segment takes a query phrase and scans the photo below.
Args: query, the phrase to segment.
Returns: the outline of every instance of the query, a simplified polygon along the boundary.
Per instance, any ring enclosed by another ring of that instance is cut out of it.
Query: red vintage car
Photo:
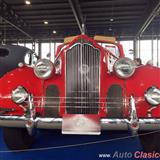
[[[3,127],[4,139],[9,148],[15,150],[28,148],[32,144],[34,137],[33,132],[36,128],[47,129],[61,129],[62,134],[80,134],[99,135],[102,130],[124,130],[139,135],[141,143],[144,149],[148,151],[156,151],[160,149],[159,140],[160,134],[156,130],[160,129],[160,69],[149,64],[143,65],[124,56],[123,49],[121,45],[112,37],[95,36],[93,39],[85,35],[66,38],[63,44],[58,47],[54,63],[47,59],[41,59],[37,60],[34,55],[26,54],[25,59],[25,63],[20,63],[19,67],[5,74],[0,80],[0,126]],[[152,130],[152,134],[148,133]]]

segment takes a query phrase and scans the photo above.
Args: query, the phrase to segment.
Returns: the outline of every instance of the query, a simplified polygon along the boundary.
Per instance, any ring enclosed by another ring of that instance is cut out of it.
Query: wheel
[[[142,135],[139,135],[139,139],[142,147],[145,152],[151,152],[155,151],[156,152],[160,152],[160,145],[159,141],[160,137],[160,133],[159,132],[153,133],[148,133],[150,132],[146,133],[144,136],[142,132]]]
[[[29,135],[26,129],[24,128],[9,128],[5,127],[7,128],[3,128],[3,134],[4,140],[8,148],[12,150],[21,150],[30,148],[30,147],[32,144],[34,140],[34,137]]]
[[[114,84],[116,85],[112,85],[108,90],[107,99],[107,116],[110,118],[123,118],[123,102],[122,87],[118,85]]]

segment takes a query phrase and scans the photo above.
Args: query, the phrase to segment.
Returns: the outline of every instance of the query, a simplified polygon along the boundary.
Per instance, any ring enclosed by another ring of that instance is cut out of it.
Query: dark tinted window
[[[0,48],[0,57],[4,57],[9,55],[9,50],[4,48]]]

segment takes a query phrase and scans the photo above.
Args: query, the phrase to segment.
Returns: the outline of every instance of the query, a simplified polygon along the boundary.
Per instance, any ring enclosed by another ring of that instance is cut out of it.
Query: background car
[[[24,62],[24,58],[27,53],[29,54],[33,54],[34,52],[28,48],[16,45],[0,45],[0,77],[4,75],[6,73],[18,67],[18,63],[22,62],[23,64]]]

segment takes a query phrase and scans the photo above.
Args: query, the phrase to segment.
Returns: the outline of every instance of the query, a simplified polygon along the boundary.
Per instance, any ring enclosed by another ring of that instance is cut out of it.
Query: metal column
[[[151,44],[151,59],[153,63],[154,57],[154,44],[153,37],[152,35]]]
[[[138,58],[138,41],[139,40],[135,39],[134,38],[133,45],[134,49],[133,47],[134,53],[134,59]]]
[[[141,42],[139,37],[138,45],[138,49],[139,53],[138,52],[138,57],[141,58],[141,45],[140,41]]]
[[[35,42],[36,41],[32,42],[32,49],[35,53]]]
[[[38,55],[41,59],[42,57],[42,51],[41,46],[41,42],[38,42]]]
[[[159,38],[157,36],[157,66],[159,66]]]
[[[54,59],[55,61],[56,49],[56,42],[54,42]]]

